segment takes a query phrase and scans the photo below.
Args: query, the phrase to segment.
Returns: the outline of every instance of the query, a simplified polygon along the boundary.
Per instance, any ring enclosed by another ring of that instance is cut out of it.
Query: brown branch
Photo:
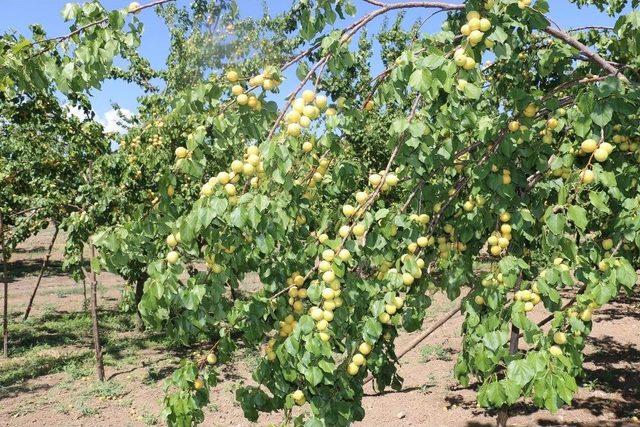
[[[625,83],[628,83],[628,79],[606,60],[597,53],[590,50],[589,48],[579,41],[575,39],[565,31],[556,29],[549,26],[542,31],[562,41],[578,50],[586,56],[590,60],[612,75],[616,76]]]
[[[509,344],[509,354],[513,356],[518,352],[518,345],[521,335],[519,332],[519,328],[512,323],[511,328]],[[506,427],[509,416],[509,411],[510,407],[505,405],[499,411],[496,418],[496,425],[499,427]]]
[[[13,213],[10,212],[6,215],[13,216],[11,215],[16,216],[21,215],[25,213],[28,213],[33,211],[37,211],[45,208],[45,206],[42,206],[38,207],[29,208]]]
[[[378,185],[358,211],[359,212],[353,219],[348,233],[341,241],[335,251],[337,253],[342,249],[349,238],[354,228],[358,221],[371,205],[374,203],[375,199],[380,192],[386,180],[387,175],[398,153],[400,148],[405,143],[401,138],[393,150],[385,169],[384,175]],[[413,103],[411,110],[407,118],[410,123],[415,116],[421,97],[420,93],[418,95]],[[290,285],[274,294],[270,299],[274,299],[284,294],[295,285]],[[308,271],[303,280],[304,281],[308,280],[311,275],[317,270],[319,265],[316,260],[314,267]]]
[[[610,27],[602,26],[585,26],[581,27],[578,27],[566,30],[568,31],[566,32],[574,32],[591,30],[606,31],[614,31],[614,28]]]
[[[329,56],[325,56],[318,61],[309,71],[305,77],[294,90],[289,96],[287,101],[284,107],[274,123],[266,139],[269,140],[274,136],[276,130],[286,114],[287,111],[292,104],[294,100],[296,95],[301,91],[304,86],[312,77],[314,72],[321,67],[324,62],[328,60]]]
[[[377,16],[392,10],[402,8],[414,8],[418,7],[429,8],[441,8],[439,12],[451,10],[460,10],[465,9],[463,5],[450,4],[439,2],[408,2],[392,4],[387,4],[373,0],[363,0],[369,2],[369,3],[380,7],[381,8],[364,16],[360,19],[342,30],[342,36],[358,26],[354,33],[361,27],[360,25],[363,20],[366,20],[365,24]],[[314,51],[321,46],[321,42],[317,42],[304,51],[295,56],[282,66],[283,71]]]
[[[109,16],[92,22],[80,27],[73,31],[65,35],[50,38],[42,40],[37,40],[31,43],[31,46],[38,44],[42,45],[51,42],[55,42],[53,45],[46,47],[29,57],[30,58],[40,55],[55,48],[61,43],[79,34],[88,29],[105,23],[109,21]],[[163,4],[169,2],[176,0],[157,0],[148,4],[142,5],[135,9],[130,11],[129,13],[137,13],[145,9]]]
[[[90,243],[91,256],[90,260],[91,278],[91,297],[90,306],[92,322],[92,332],[95,356],[96,360],[96,373],[99,380],[104,381],[105,374],[104,373],[104,368],[98,321],[97,296],[97,275],[92,265],[94,260],[96,259],[96,254],[94,244]]]
[[[576,302],[578,296],[582,294],[587,288],[587,284],[583,283],[574,296],[567,301],[561,308],[559,311],[564,311],[574,303]],[[537,326],[540,327],[551,321],[555,316],[553,313],[537,323]],[[622,245],[623,240],[621,239],[612,252],[611,256],[615,255]]]
[[[384,3],[376,0],[362,0],[366,3],[373,4],[371,5],[379,6],[383,7],[387,5],[387,4]]]
[[[399,213],[402,213],[406,210],[413,199],[417,194],[424,187],[425,181],[423,178],[411,194],[410,194],[408,198],[401,208]]]
[[[291,59],[281,67],[282,72],[292,65],[311,53],[316,49],[321,46],[321,45],[320,41],[306,50],[300,53]]]
[[[425,331],[411,341],[407,347],[397,354],[396,358],[399,359],[401,358],[418,345],[452,318],[460,311],[464,298],[460,298],[460,299],[456,305],[436,322]],[[373,374],[366,377],[362,385],[369,383],[373,378]]]
[[[564,311],[576,301],[578,296],[586,290],[587,286],[586,284],[583,284],[572,298],[563,305],[559,311]],[[555,315],[556,314],[551,314],[546,317],[537,323],[538,328],[539,327],[543,326],[547,323],[554,319]],[[520,334],[520,338],[524,335]]]

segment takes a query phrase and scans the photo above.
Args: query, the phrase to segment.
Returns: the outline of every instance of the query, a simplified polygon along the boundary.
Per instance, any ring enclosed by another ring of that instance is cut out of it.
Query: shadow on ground
[[[29,390],[22,383],[26,380],[63,371],[77,371],[79,366],[85,367],[82,375],[92,375],[94,357],[90,315],[86,312],[54,312],[23,322],[15,322],[11,324],[9,334],[10,359],[0,360],[0,399]],[[131,314],[125,313],[115,310],[101,310],[99,314],[101,333],[101,340],[105,365],[116,368],[116,372],[111,376],[116,376],[132,368],[148,368],[150,380],[161,380],[171,373],[174,368],[155,370],[152,365],[145,366],[144,350],[162,349],[162,353],[169,359],[184,355],[187,350],[171,347],[160,334],[136,332]]]

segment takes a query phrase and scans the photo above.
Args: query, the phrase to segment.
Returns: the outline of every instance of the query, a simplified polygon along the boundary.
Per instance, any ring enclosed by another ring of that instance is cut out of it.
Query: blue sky
[[[2,0],[3,12],[0,16],[0,32],[5,32],[12,29],[22,33],[28,32],[28,24],[41,23],[50,36],[60,35],[68,33],[68,26],[62,19],[60,12],[68,0]],[[150,8],[139,15],[144,24],[144,30],[141,48],[142,55],[149,59],[154,67],[159,68],[163,67],[167,52],[169,39],[162,22]],[[112,108],[110,104],[115,103],[128,110],[135,111],[137,103],[136,99],[142,92],[137,86],[119,81],[107,81],[100,90],[92,93],[94,111],[101,117]],[[567,0],[550,0],[551,8],[550,17],[563,28],[568,28],[586,25],[613,25],[615,18],[611,18],[590,7],[576,13],[576,8]],[[262,12],[262,0],[237,0],[242,16],[260,16]],[[289,0],[267,0],[270,9],[274,14],[283,11],[293,3]],[[413,9],[406,13],[406,23],[411,23],[431,13],[427,10]],[[434,32],[438,30],[444,15],[432,19],[423,27],[424,31]],[[102,0],[104,6],[111,9],[125,7],[130,1],[112,0]],[[357,16],[372,10],[373,6],[367,4],[361,0],[354,0],[358,9]],[[284,93],[288,93],[296,84],[296,76],[291,73],[282,88]],[[373,31],[382,24],[384,18],[379,18],[368,27]],[[191,0],[178,0],[179,5],[188,5]],[[143,4],[151,0],[138,0]],[[389,3],[398,0],[384,0]],[[453,3],[461,0],[449,0]],[[349,18],[348,23],[353,22]]]

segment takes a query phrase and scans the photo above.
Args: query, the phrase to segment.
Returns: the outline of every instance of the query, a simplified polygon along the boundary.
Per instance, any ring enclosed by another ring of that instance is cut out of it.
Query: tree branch
[[[82,26],[71,32],[65,35],[50,38],[42,40],[36,40],[31,43],[31,46],[42,45],[51,42],[55,42],[52,46],[46,47],[29,57],[31,58],[42,54],[53,49],[61,43],[79,34],[88,29],[102,24],[108,22],[109,18],[109,16]],[[156,6],[176,0],[157,0],[147,4],[142,5],[137,8],[130,11],[129,13],[137,13],[145,9]]]
[[[628,83],[628,79],[615,67],[597,53],[590,50],[589,48],[579,41],[575,39],[565,31],[556,29],[549,26],[542,31],[562,41],[580,51],[587,58],[599,66],[610,74],[616,76],[625,83]]]
[[[397,355],[397,359],[401,358],[410,351],[423,341],[457,314],[460,310],[465,297],[462,297],[453,308],[443,316],[434,324],[428,329],[418,336],[404,349]],[[363,385],[371,381],[374,377],[371,374],[364,379]]]

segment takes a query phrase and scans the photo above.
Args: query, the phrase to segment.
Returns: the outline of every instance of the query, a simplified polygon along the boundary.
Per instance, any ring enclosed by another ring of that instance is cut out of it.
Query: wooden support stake
[[[517,353],[518,349],[520,334],[519,328],[512,324],[511,326],[511,330],[509,346],[509,352],[512,356]],[[498,427],[506,427],[509,416],[509,407],[502,407],[498,413],[496,422]]]
[[[96,361],[97,376],[100,381],[104,381],[104,366],[102,357],[102,353],[99,335],[99,331],[97,307],[97,276],[95,270],[91,267],[91,312],[92,322],[93,338]],[[95,248],[92,242],[90,243],[91,253],[91,263],[92,265],[95,258]]]
[[[2,256],[3,266],[3,283],[4,287],[3,294],[3,353],[5,357],[8,357],[8,279],[7,266],[8,262],[5,251],[4,228],[3,216],[0,212],[0,251]]]
[[[57,224],[55,224],[55,231],[42,265],[36,284],[31,296],[27,307],[23,317],[23,321],[27,320],[31,310],[37,292],[45,271],[50,258],[52,253],[52,250],[58,235],[59,229]]]

